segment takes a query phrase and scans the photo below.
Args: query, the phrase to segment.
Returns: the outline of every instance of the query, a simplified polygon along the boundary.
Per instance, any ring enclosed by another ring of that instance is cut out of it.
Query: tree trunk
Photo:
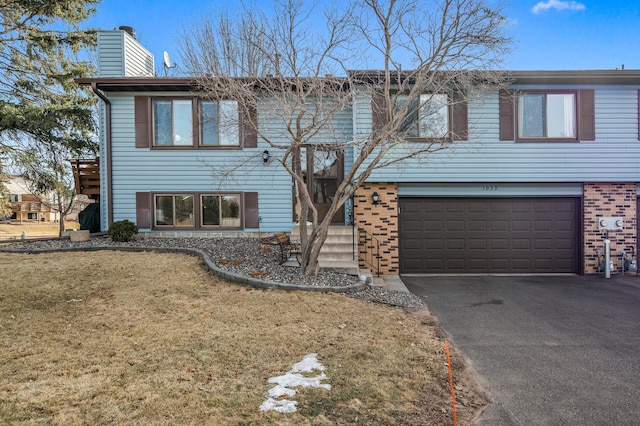
[[[59,225],[59,237],[62,237],[65,230],[64,223],[64,217],[62,213],[63,212],[60,212]]]
[[[63,204],[61,200],[60,202],[60,197],[58,202],[59,222],[59,237],[62,237],[64,232],[64,223],[66,215],[66,211],[63,210]]]
[[[303,256],[302,264],[304,269],[304,274],[307,275],[318,276],[320,266],[318,260],[321,248],[322,248],[328,234],[328,229],[330,224],[330,220],[323,220],[319,225],[315,226],[307,242],[308,246],[306,252],[306,258]]]

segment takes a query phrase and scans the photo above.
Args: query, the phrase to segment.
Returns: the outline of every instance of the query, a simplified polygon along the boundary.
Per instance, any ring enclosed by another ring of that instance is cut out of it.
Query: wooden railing
[[[99,159],[97,158],[93,160],[74,159],[70,161],[72,168],[74,178],[76,193],[86,195],[90,198],[95,199],[99,199],[100,191],[100,172]]]
[[[12,202],[11,207],[13,212],[51,212],[52,210],[51,206],[41,202],[37,201],[22,201],[20,202]]]

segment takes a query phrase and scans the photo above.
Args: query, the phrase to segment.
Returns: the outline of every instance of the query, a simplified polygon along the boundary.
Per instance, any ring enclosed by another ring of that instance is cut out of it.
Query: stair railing
[[[365,230],[359,227],[354,224],[353,227],[352,238],[354,254],[354,260],[356,257],[356,249],[357,251],[357,259],[365,264],[376,276],[380,277],[380,250],[381,242]],[[356,232],[357,234],[357,245],[356,242]]]

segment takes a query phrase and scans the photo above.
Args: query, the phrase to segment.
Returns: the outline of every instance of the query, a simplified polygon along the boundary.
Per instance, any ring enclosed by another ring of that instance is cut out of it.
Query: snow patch
[[[325,374],[321,373],[314,377],[305,377],[302,373],[312,373],[315,371],[324,371],[325,367],[317,361],[317,352],[304,356],[302,361],[293,365],[291,370],[284,375],[275,377],[269,379],[267,383],[276,383],[277,385],[270,389],[268,393],[268,397],[260,406],[260,411],[267,411],[272,410],[281,413],[292,413],[296,411],[297,402],[285,399],[277,399],[275,398],[290,397],[295,396],[296,392],[293,387],[309,387],[322,388],[330,390],[332,385],[320,383],[327,378]]]
[[[262,411],[267,411],[272,410],[281,413],[292,413],[297,411],[297,402],[288,400],[276,400],[269,397],[261,404],[260,409]]]

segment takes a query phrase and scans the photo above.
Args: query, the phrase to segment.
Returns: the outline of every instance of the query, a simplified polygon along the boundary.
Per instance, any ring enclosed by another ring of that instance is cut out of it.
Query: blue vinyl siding
[[[126,219],[136,221],[135,192],[182,192],[186,191],[203,192],[225,191],[230,192],[258,192],[259,215],[262,219],[260,231],[267,232],[288,231],[292,225],[292,194],[291,177],[276,160],[264,166],[261,156],[262,151],[269,149],[272,155],[280,155],[279,151],[269,147],[260,137],[257,148],[212,150],[159,150],[135,148],[134,115],[134,103],[133,94],[110,94],[112,109],[112,165],[113,221]],[[336,127],[341,129],[339,136],[349,140],[352,134],[350,109],[336,118]],[[271,122],[258,112],[258,121],[261,126],[269,126],[275,133],[281,130],[277,122]],[[217,171],[227,170],[231,166],[238,167],[231,176],[224,180],[214,177]],[[315,139],[325,141],[334,136],[322,133]],[[179,93],[146,93],[155,96],[169,95],[179,97]]]
[[[154,62],[154,56],[132,37],[127,33],[121,30],[113,30],[111,31],[98,31],[98,40],[97,44],[98,52],[98,77],[151,77],[155,75]]]
[[[640,181],[640,142],[638,138],[638,86],[595,86],[595,114],[596,140],[576,143],[533,142],[529,143],[499,140],[498,93],[491,93],[485,99],[469,101],[469,141],[453,142],[448,149],[419,160],[407,160],[398,165],[375,171],[368,180],[373,182],[583,182]],[[371,126],[371,106],[366,102],[360,102],[357,126]],[[544,87],[544,89],[568,89],[579,87]],[[521,85],[520,89],[532,88]]]
[[[124,49],[125,55],[124,68],[125,76],[130,77],[153,77],[155,74],[154,56],[139,43],[124,31]]]
[[[98,53],[98,77],[120,77],[124,76],[124,31],[98,31],[97,45]]]
[[[579,183],[548,183],[544,184],[534,183],[400,183],[398,186],[398,196],[403,197],[510,197],[516,196],[533,197],[563,196],[561,197],[579,197],[583,195],[583,185]]]

